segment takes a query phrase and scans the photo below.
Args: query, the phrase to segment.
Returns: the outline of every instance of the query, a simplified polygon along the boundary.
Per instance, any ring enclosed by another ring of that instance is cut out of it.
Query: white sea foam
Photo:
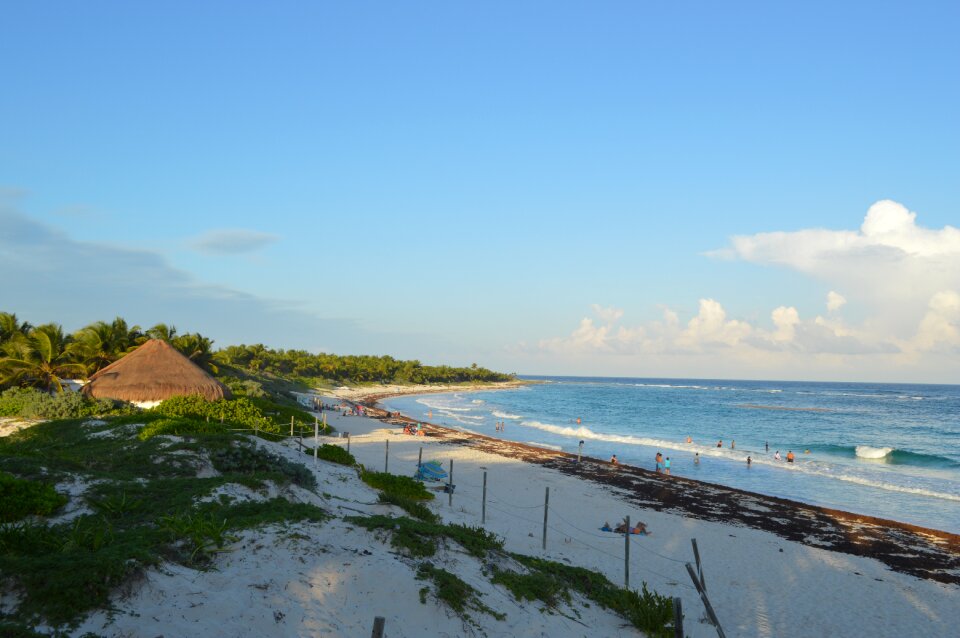
[[[432,402],[427,399],[417,399],[417,403],[424,405],[432,409],[439,410],[443,410],[461,412],[469,412],[474,408],[466,407],[463,408],[450,406],[446,404],[438,402]]]
[[[863,446],[856,446],[856,456],[861,458],[872,459],[880,459],[885,457],[891,453],[895,448],[886,447],[880,448],[862,445]]]
[[[500,411],[494,410],[492,413],[492,415],[498,418],[508,419],[512,419],[514,420],[523,418],[521,416],[508,413]]]
[[[475,399],[470,402],[473,404],[483,404],[484,402],[483,400]]]

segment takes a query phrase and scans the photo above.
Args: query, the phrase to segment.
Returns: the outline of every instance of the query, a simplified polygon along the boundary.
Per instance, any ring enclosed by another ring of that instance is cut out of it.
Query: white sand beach
[[[390,473],[414,475],[421,446],[424,460],[454,461],[454,498],[441,493],[429,506],[446,521],[478,526],[481,522],[483,471],[487,471],[487,529],[504,537],[507,550],[599,570],[618,585],[624,579],[624,537],[598,531],[605,520],[615,525],[626,515],[646,523],[652,534],[630,538],[630,585],[639,588],[641,581],[660,594],[683,599],[685,634],[694,638],[716,636],[683,564],[693,561],[690,539],[698,540],[709,597],[727,636],[948,636],[960,625],[960,588],[891,571],[878,561],[790,542],[768,532],[634,507],[613,489],[524,462],[445,443],[429,437],[412,437],[370,418],[327,415],[336,430],[350,434],[351,451],[367,468],[383,471],[388,440]],[[466,623],[430,597],[424,605],[418,600],[417,561],[396,554],[386,539],[350,525],[339,517],[363,513],[400,513],[392,507],[376,503],[376,492],[358,480],[355,470],[319,461],[316,471],[321,496],[297,489],[293,497],[321,505],[339,518],[317,525],[300,524],[243,534],[241,540],[215,561],[215,569],[203,572],[172,565],[148,572],[143,580],[115,598],[113,611],[93,614],[76,630],[76,636],[88,631],[110,636],[264,636],[368,636],[375,616],[386,617],[386,636],[631,636],[639,633],[616,615],[577,600],[563,614],[542,612],[538,603],[517,603],[505,588],[491,585],[480,562],[451,547],[430,560],[455,573],[483,593],[483,603],[507,616],[502,621],[480,612],[470,612],[474,624]],[[543,502],[546,487],[551,489],[546,551],[542,549]],[[263,443],[293,459],[314,463],[289,444]],[[238,487],[236,497],[264,498]],[[324,440],[346,445],[346,437]]]

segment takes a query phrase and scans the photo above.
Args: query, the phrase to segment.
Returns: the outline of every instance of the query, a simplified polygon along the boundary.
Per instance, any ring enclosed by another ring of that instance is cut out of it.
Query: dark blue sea
[[[397,397],[382,403],[409,416],[465,430],[575,453],[582,439],[586,455],[607,460],[615,453],[622,462],[653,469],[656,451],[670,457],[673,474],[843,510],[896,520],[957,533],[960,529],[960,386],[798,382],[556,377],[528,377],[541,383],[511,390]],[[797,456],[793,464],[774,459],[777,450],[784,458],[790,450]],[[495,431],[497,421],[507,424],[503,432]]]

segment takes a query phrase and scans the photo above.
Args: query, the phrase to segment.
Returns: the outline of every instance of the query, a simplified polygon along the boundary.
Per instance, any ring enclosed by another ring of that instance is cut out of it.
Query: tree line
[[[145,330],[118,317],[111,322],[97,321],[68,335],[59,324],[51,323],[34,326],[19,320],[15,314],[0,311],[0,388],[19,386],[62,392],[64,379],[86,378],[129,353],[150,339],[163,339],[201,367],[216,375],[221,365],[236,367],[252,373],[264,373],[307,380],[318,379],[345,382],[423,383],[440,382],[499,381],[513,379],[512,375],[497,373],[474,364],[470,367],[424,366],[418,361],[405,361],[386,356],[344,356],[321,353],[316,355],[302,350],[273,350],[260,344],[232,346],[213,351],[213,340],[198,333],[179,334],[175,327],[161,323]]]

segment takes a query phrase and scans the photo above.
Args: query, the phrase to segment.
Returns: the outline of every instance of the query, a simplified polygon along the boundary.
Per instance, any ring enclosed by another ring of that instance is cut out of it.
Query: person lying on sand
[[[638,521],[635,526],[629,527],[628,526],[625,518],[614,530],[617,533],[643,534],[644,535],[648,534],[648,532],[645,523]]]

